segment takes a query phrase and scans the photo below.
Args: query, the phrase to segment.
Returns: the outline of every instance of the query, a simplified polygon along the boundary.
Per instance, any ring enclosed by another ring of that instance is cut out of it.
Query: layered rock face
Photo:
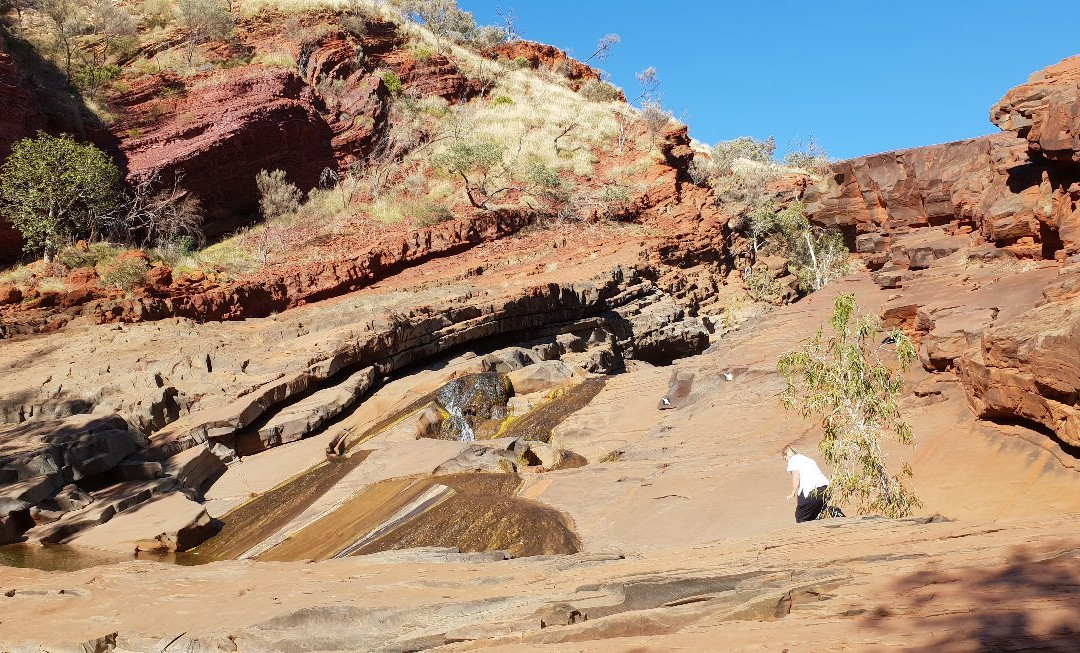
[[[512,60],[524,59],[535,69],[544,69],[562,74],[575,82],[575,89],[580,87],[584,82],[601,79],[597,70],[569,56],[563,51],[550,45],[528,41],[518,40],[497,45],[492,54]]]
[[[1030,82],[1012,90],[991,111],[993,121],[1007,132],[964,141],[863,157],[837,163],[827,181],[807,191],[807,207],[814,221],[842,229],[857,252],[867,254],[871,265],[878,268],[890,262],[900,269],[908,269],[905,252],[891,253],[900,235],[926,227],[942,227],[945,234],[968,233],[1017,257],[1051,259],[1080,252],[1080,216],[1077,212],[1080,195],[1080,172],[1075,156],[1076,97],[1080,96],[1078,59],[1074,57],[1033,76]]]
[[[991,110],[991,119],[1007,132],[959,142],[857,158],[834,165],[831,177],[807,192],[808,209],[814,222],[842,229],[873,269],[879,285],[904,289],[882,308],[885,321],[915,333],[926,369],[958,372],[973,410],[983,418],[1036,425],[1067,446],[1080,446],[1080,406],[1076,382],[1080,316],[1076,312],[1080,273],[1075,264],[1036,263],[1038,259],[1065,261],[1080,251],[1080,143],[1074,135],[1080,131],[1080,58],[1073,57],[1033,75],[1028,82],[1011,90]],[[1007,262],[1015,258],[1035,259],[1012,267]]]
[[[3,108],[0,118],[0,162],[10,154],[12,144],[20,139],[30,135],[44,124],[32,95],[22,83],[18,66],[6,50],[4,42],[0,38],[0,104]],[[0,214],[0,263],[12,260],[21,253],[22,239],[18,232]]]
[[[335,167],[331,129],[314,108],[314,93],[294,72],[277,69],[247,67],[224,71],[207,86],[172,100],[160,95],[147,97],[146,88],[135,88],[117,102],[128,107],[134,118],[120,126],[126,136],[120,146],[129,180],[137,182],[159,174],[167,187],[175,180],[198,194],[206,211],[205,232],[212,237],[237,227],[255,212],[258,195],[254,177],[259,170],[281,169],[302,188],[313,188],[323,167]],[[150,88],[171,88],[180,81],[165,78]]]

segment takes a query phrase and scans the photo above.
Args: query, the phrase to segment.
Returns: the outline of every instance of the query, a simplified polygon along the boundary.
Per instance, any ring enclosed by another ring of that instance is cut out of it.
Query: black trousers
[[[800,493],[798,496],[795,516],[796,522],[800,523],[817,519],[824,508],[824,492],[828,486],[821,486],[811,491],[806,497]]]

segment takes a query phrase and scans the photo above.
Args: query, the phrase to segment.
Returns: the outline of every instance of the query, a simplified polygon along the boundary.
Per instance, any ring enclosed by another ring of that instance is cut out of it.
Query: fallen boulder
[[[572,384],[583,376],[583,371],[559,360],[547,360],[515,370],[507,374],[515,394],[528,394],[550,390]]]

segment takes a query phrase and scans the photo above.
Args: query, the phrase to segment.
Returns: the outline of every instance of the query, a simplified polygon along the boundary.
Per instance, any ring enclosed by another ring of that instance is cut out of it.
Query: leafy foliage
[[[103,217],[116,209],[120,202],[119,184],[121,173],[106,154],[93,145],[77,143],[68,136],[54,137],[39,131],[37,138],[18,141],[0,171],[0,194],[6,214],[24,237],[26,252],[42,251],[47,259],[63,242],[92,235]]]
[[[458,176],[463,180],[468,200],[474,207],[485,208],[488,200],[495,196],[510,190],[509,186],[497,187],[494,181],[503,168],[504,149],[494,142],[486,141],[458,141],[434,158],[433,165],[454,176]]]
[[[392,71],[388,71],[382,74],[382,80],[387,89],[392,95],[397,96],[401,95],[405,89],[402,81],[398,75]]]
[[[475,20],[472,14],[459,8],[455,0],[394,0],[393,4],[399,7],[404,15],[425,26],[438,38],[444,38],[456,42],[463,42],[472,38],[476,28]]]
[[[832,335],[826,338],[821,330],[800,350],[789,352],[780,358],[776,368],[787,384],[780,397],[786,408],[798,411],[803,417],[820,416],[824,435],[819,447],[825,459],[835,470],[828,492],[833,503],[854,507],[856,511],[882,514],[894,518],[908,515],[922,503],[904,481],[912,476],[911,468],[903,462],[898,473],[890,475],[880,441],[884,434],[891,433],[901,444],[914,445],[911,426],[901,416],[897,403],[903,391],[903,372],[917,355],[913,343],[898,329],[885,341],[895,343],[891,352],[899,369],[888,366],[880,356],[887,346],[876,345],[882,333],[877,316],[861,312],[852,294],[844,294],[837,297],[831,321]]]
[[[836,278],[847,273],[849,252],[840,232],[834,229],[826,229],[810,224],[805,215],[802,203],[796,201],[778,212],[771,201],[761,203],[751,214],[745,228],[746,234],[751,242],[755,258],[762,251],[781,254],[789,258],[788,269],[797,276],[799,290],[804,293],[819,290]]]

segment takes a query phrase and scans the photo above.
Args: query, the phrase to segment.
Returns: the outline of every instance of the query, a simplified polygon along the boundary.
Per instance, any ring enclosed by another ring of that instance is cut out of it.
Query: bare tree
[[[642,118],[652,137],[655,139],[673,118],[672,112],[664,108],[658,100],[646,100],[643,104],[641,114]]]
[[[497,5],[495,11],[496,14],[504,24],[498,27],[503,34],[504,41],[509,42],[520,40],[522,37],[516,26],[517,17],[512,8],[503,13],[500,6]]]
[[[234,25],[232,16],[226,7],[217,0],[178,0],[177,5],[182,26],[188,31],[187,64],[191,65],[198,45],[207,40],[222,38],[228,35]]]
[[[640,100],[652,100],[656,91],[659,87],[661,83],[655,67],[651,66],[644,70],[635,74],[637,80],[642,89],[641,93],[634,99],[634,103]]]
[[[97,0],[90,6],[89,17],[90,25],[94,33],[102,37],[101,67],[106,64],[110,41],[112,37],[132,35],[136,33],[137,25],[135,20],[129,12],[113,0]]]
[[[83,31],[83,13],[81,8],[75,0],[43,0],[41,4],[41,10],[52,29],[57,51],[63,58],[66,78],[70,81],[71,75],[72,59],[76,49],[75,38]]]
[[[612,33],[606,35],[599,40],[596,49],[589,57],[584,60],[584,64],[595,59],[601,62],[606,61],[613,47],[621,42],[621,37],[617,34]]]

